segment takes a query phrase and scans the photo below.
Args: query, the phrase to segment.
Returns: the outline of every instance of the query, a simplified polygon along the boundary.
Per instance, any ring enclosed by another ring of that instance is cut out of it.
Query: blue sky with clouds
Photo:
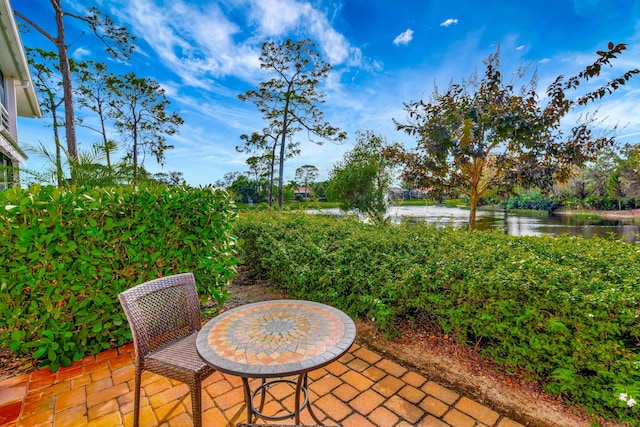
[[[300,133],[301,155],[285,162],[285,181],[293,180],[296,167],[312,163],[320,170],[320,180],[326,179],[333,165],[353,146],[356,130],[372,130],[391,140],[413,145],[412,139],[396,131],[391,119],[404,120],[403,103],[430,98],[435,84],[442,89],[482,68],[482,60],[500,47],[503,73],[510,74],[522,63],[537,68],[540,94],[557,75],[574,75],[595,59],[595,50],[605,50],[608,42],[627,43],[629,48],[611,69],[606,69],[600,82],[633,68],[640,68],[640,0],[514,0],[508,1],[374,0],[62,0],[71,12],[80,13],[93,4],[127,27],[137,37],[135,54],[127,64],[118,64],[106,57],[102,48],[90,34],[82,34],[72,19],[66,22],[71,55],[77,58],[101,60],[113,65],[114,71],[134,73],[160,81],[172,103],[171,107],[186,120],[178,135],[168,138],[174,149],[166,152],[166,162],[163,170],[148,156],[144,166],[152,172],[181,171],[189,185],[212,184],[228,172],[246,172],[246,154],[236,153],[241,134],[262,130],[264,123],[252,104],[241,102],[236,96],[272,77],[259,68],[260,47],[263,41],[310,38],[316,42],[324,59],[335,67],[321,88],[327,99],[321,107],[327,120],[349,133],[349,141],[340,145],[328,142],[321,146],[306,141]],[[604,126],[623,125],[617,137],[624,142],[640,142],[640,79],[636,79],[614,96],[599,104]],[[13,7],[48,29],[54,28],[53,16],[49,0],[12,0]],[[19,120],[20,143],[49,142],[51,133],[47,120],[23,119]],[[53,46],[33,30],[23,35],[24,45],[49,49]],[[80,149],[88,148],[98,136],[79,130]],[[40,168],[43,162],[35,155],[31,155],[26,168]]]

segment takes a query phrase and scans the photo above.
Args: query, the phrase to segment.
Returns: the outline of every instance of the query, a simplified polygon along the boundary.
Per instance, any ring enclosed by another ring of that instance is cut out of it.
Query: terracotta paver
[[[363,375],[375,382],[376,382],[383,378],[387,375],[385,372],[380,369],[375,367],[376,366],[371,366],[366,369],[366,370],[362,372]]]
[[[387,359],[383,359],[375,365],[376,367],[396,377],[400,377],[408,371],[406,368],[394,362]]]
[[[415,424],[421,419],[425,412],[418,406],[409,402],[405,400],[399,396],[393,396],[384,402],[384,406],[391,410],[399,416],[413,424]]]
[[[524,427],[492,409],[435,382],[421,374],[364,347],[354,345],[339,360],[309,374],[308,396],[315,413],[324,424],[346,427],[478,427]],[[65,427],[69,426],[114,427],[131,426],[133,421],[134,378],[133,347],[129,345],[116,349],[112,349],[95,356],[88,356],[57,373],[43,370],[0,381],[0,427],[35,426]],[[158,426],[169,427],[191,425],[191,399],[187,385],[145,371],[142,377],[141,406],[140,414],[141,426]],[[203,383],[202,403],[204,425],[232,427],[247,421],[241,378],[216,372]],[[294,397],[293,388],[283,385],[267,389],[264,413],[282,413],[290,411]],[[316,424],[306,409],[301,412],[301,423]],[[249,381],[253,390],[261,383],[259,379]],[[293,424],[293,419],[279,421],[288,425]]]
[[[54,425],[57,427],[72,427],[78,425],[83,425],[87,423],[87,409],[83,404],[78,406],[74,406],[60,412],[56,412],[54,416]]]
[[[349,384],[344,384],[344,383],[332,391],[335,396],[344,402],[348,402],[360,394],[360,392]]]
[[[374,364],[378,362],[382,359],[382,356],[366,348],[361,347],[353,351],[352,350],[353,355],[358,358],[364,361],[368,364]]]
[[[474,427],[476,424],[476,420],[465,414],[457,410],[453,409],[446,414],[443,418],[443,420],[453,427]]]
[[[498,413],[485,406],[478,403],[463,396],[457,404],[456,404],[455,408],[466,414],[471,416],[475,419],[478,420],[487,425],[491,425],[495,424],[500,417]]]
[[[392,376],[385,376],[385,377],[373,384],[373,389],[386,397],[390,397],[396,394],[405,384],[400,380]]]
[[[328,414],[330,418],[336,421],[340,421],[349,415],[353,410],[348,404],[346,404],[331,394],[323,396],[316,402],[313,404],[318,407],[323,411]]]
[[[429,415],[421,421],[418,427],[450,427],[450,425],[441,420],[430,415]]]
[[[0,414],[0,425],[7,425],[15,421],[20,417],[20,413],[22,408],[22,404],[21,400],[16,402],[10,402],[3,404],[0,408],[1,409]]]
[[[351,385],[360,391],[364,391],[372,387],[375,383],[361,374],[357,372],[353,371],[348,371],[340,377],[344,382]]]
[[[421,389],[426,393],[450,405],[454,403],[460,397],[457,393],[432,381],[427,382]]]
[[[425,393],[418,389],[410,385],[405,385],[398,393],[399,396],[410,402],[414,404],[418,404],[426,395]]]
[[[497,425],[497,427],[524,427],[523,425],[512,420],[507,418],[503,418]]]
[[[428,380],[422,375],[412,371],[408,371],[405,375],[402,376],[401,380],[414,387],[418,388],[425,384]]]
[[[443,402],[431,396],[426,397],[428,398],[423,399],[419,406],[428,413],[437,416],[435,417],[440,417],[444,415],[449,410],[449,406]]]
[[[309,385],[309,388],[320,395],[325,395],[331,393],[332,389],[333,390],[344,383],[341,380],[332,375],[325,375],[325,376],[314,381]]]
[[[370,414],[369,419],[373,422],[380,426],[389,426],[394,425],[401,419],[397,415],[388,409],[384,407],[378,407]]]
[[[86,402],[86,391],[84,387],[79,388],[71,389],[65,392],[58,395],[55,402],[55,412],[57,413],[79,405],[85,406]]]
[[[351,401],[349,404],[351,407],[360,413],[365,416],[369,414],[383,403],[386,400],[383,396],[372,390],[367,390]]]

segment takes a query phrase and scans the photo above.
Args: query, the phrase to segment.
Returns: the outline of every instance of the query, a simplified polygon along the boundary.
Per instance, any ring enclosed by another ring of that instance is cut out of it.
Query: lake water
[[[629,220],[592,220],[567,216],[560,216],[556,215],[546,216],[507,215],[503,212],[497,211],[486,211],[478,210],[476,217],[476,224],[478,230],[499,229],[510,235],[565,235],[589,237],[595,236],[606,237],[613,235],[626,238],[629,242],[640,242],[640,223]],[[468,225],[469,210],[440,206],[400,206],[389,208],[388,212],[394,222],[399,222],[403,220],[416,221],[425,221],[445,225],[464,227]],[[335,208],[322,209],[322,213],[333,215],[341,215],[340,209]]]

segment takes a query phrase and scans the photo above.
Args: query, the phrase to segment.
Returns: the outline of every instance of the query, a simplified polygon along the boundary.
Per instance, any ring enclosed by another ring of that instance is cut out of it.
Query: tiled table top
[[[198,335],[197,346],[200,356],[213,367],[222,372],[252,378],[266,378],[300,374],[323,366],[339,358],[348,350],[355,340],[356,330],[353,321],[344,313],[332,307],[314,302],[294,300],[277,300],[250,304],[235,308],[218,316],[207,323]]]

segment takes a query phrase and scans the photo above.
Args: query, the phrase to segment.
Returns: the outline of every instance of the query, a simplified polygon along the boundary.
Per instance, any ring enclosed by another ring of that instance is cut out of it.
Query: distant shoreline
[[[630,209],[628,210],[564,210],[554,211],[553,213],[557,215],[568,216],[579,214],[588,214],[599,215],[602,219],[609,220],[615,220],[635,218],[640,218],[640,209]]]

